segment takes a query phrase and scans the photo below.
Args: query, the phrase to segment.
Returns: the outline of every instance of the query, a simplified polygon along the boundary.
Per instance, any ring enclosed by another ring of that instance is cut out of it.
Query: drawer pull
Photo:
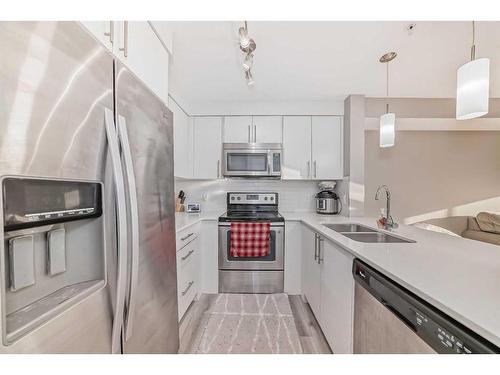
[[[184,241],[190,237],[194,235],[194,233],[189,233],[189,234],[182,238],[181,237],[181,241]]]
[[[194,281],[190,281],[188,284],[187,288],[181,293],[183,297],[184,296],[185,296],[191,287],[194,283]]]
[[[187,259],[189,257],[194,253],[194,250],[190,250],[185,256],[181,257],[181,261],[183,261]]]

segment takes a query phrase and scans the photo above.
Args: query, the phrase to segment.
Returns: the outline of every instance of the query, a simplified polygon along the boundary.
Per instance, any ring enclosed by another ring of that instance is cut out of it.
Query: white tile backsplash
[[[311,181],[256,180],[242,179],[200,180],[190,180],[176,179],[175,185],[176,195],[181,189],[186,193],[186,202],[196,202],[201,204],[202,211],[224,211],[226,207],[226,192],[259,192],[264,191],[279,193],[279,210],[284,211],[315,211],[315,206],[314,195],[318,192],[317,181]]]

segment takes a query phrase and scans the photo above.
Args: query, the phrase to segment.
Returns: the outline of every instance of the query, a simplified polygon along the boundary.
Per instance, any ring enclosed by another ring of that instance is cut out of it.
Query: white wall
[[[315,204],[314,195],[318,192],[317,181],[285,181],[234,179],[211,180],[201,181],[176,179],[175,189],[177,193],[182,189],[186,194],[188,203],[192,201],[201,203],[203,211],[215,211],[224,212],[226,208],[226,192],[246,192],[261,191],[278,192],[279,196],[279,210],[284,212],[287,211],[306,211],[310,212],[315,210]]]

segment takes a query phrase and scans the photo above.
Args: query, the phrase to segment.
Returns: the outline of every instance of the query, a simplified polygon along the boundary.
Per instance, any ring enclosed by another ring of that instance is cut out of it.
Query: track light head
[[[253,64],[253,54],[247,54],[242,64],[244,71],[248,71],[252,68]]]

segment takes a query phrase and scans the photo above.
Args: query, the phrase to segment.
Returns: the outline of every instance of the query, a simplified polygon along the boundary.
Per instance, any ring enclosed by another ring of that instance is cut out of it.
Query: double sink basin
[[[415,243],[415,241],[391,235],[363,225],[354,223],[345,223],[343,224],[322,224],[322,225],[339,233],[355,241],[369,243]]]

